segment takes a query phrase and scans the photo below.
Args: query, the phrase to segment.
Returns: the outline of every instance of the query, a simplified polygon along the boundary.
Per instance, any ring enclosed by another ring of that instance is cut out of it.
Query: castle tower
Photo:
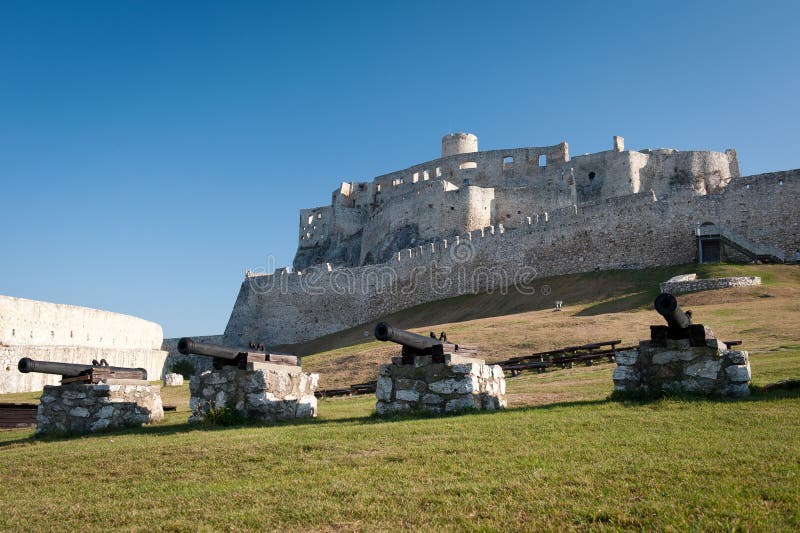
[[[478,152],[478,139],[474,134],[458,132],[445,135],[442,139],[442,157],[445,157],[458,154]]]

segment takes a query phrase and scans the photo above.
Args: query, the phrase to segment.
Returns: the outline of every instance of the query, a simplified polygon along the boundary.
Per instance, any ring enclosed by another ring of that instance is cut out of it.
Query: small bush
[[[185,379],[189,379],[196,371],[196,367],[190,360],[186,359],[182,359],[172,364],[170,370],[173,373],[181,374]]]
[[[234,426],[243,425],[246,421],[245,417],[231,405],[227,405],[223,407],[214,407],[208,410],[204,415],[203,424],[209,426]]]

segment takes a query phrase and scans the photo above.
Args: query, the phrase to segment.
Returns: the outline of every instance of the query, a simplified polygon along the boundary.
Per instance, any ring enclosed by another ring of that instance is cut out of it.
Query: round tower
[[[470,133],[465,133],[459,132],[445,135],[442,139],[442,157],[444,157],[459,154],[478,152],[478,140],[476,136]]]

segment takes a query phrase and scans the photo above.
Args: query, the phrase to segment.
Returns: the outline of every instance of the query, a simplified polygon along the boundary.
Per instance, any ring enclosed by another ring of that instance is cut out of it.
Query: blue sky
[[[442,135],[455,130],[475,132],[483,149],[554,144],[566,139],[572,155],[610,149],[612,134],[625,136],[627,148],[738,149],[743,174],[800,168],[800,45],[797,38],[799,2],[361,2],[39,2],[2,0],[0,12],[0,294],[101,308],[136,315],[162,324],[166,336],[222,333],[246,268],[262,268],[271,254],[279,265],[290,264],[296,249],[300,208],[327,204],[341,179],[361,180],[437,157]]]

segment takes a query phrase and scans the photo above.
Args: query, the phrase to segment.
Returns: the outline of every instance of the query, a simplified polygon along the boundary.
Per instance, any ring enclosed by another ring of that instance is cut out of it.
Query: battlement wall
[[[403,186],[433,179],[455,180],[455,184],[460,186],[464,179],[471,179],[473,185],[488,186],[502,179],[522,178],[527,175],[544,173],[547,166],[569,161],[568,147],[566,142],[551,146],[505,149],[457,154],[425,162],[402,170],[375,177],[376,193],[386,198],[405,192]]]
[[[373,182],[345,182],[333,193],[331,205],[302,211],[298,251],[293,263],[299,270],[325,261],[345,267],[385,262],[392,252],[434,240],[438,233],[444,238],[473,230],[483,224],[502,224],[516,228],[516,220],[572,205],[581,205],[604,199],[651,191],[661,196],[684,190],[700,195],[718,192],[740,175],[735,151],[681,151],[670,149],[625,151],[623,138],[614,137],[613,149],[570,158],[567,143],[550,146],[477,151],[477,138],[468,134],[454,134],[443,138],[443,153],[449,155],[375,178]],[[430,196],[440,192],[442,186],[446,192],[474,186],[488,190],[480,194],[472,191],[460,198],[471,197],[475,203],[463,204],[453,194],[447,202]],[[462,212],[447,213],[448,209]]]
[[[800,193],[800,170],[739,178],[717,193],[698,196],[691,187],[661,197],[649,192],[600,200],[577,206],[569,206],[528,217],[521,217],[517,229],[509,229],[499,224],[394,253],[389,263],[357,268],[334,268],[326,264],[297,273],[282,271],[272,275],[249,276],[244,280],[225,332],[225,343],[239,344],[259,338],[270,344],[292,344],[373,321],[385,315],[416,305],[459,295],[518,286],[520,290],[537,291],[537,278],[597,270],[644,268],[691,262],[696,258],[695,228],[703,222],[710,222],[732,230],[759,244],[774,246],[790,256],[800,247],[800,222],[796,199]]]

